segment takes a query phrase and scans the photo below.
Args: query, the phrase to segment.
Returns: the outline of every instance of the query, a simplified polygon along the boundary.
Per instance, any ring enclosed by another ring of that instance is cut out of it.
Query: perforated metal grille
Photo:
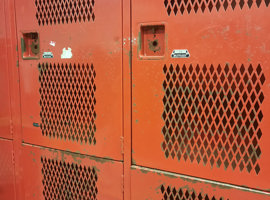
[[[163,196],[162,200],[226,200],[222,197],[219,197],[213,196],[206,194],[201,193],[203,192],[196,192],[196,191],[192,189],[188,189],[182,188],[177,189],[174,187],[167,186],[162,185],[160,189]],[[227,200],[229,200],[228,198]]]
[[[79,199],[96,200],[98,192],[97,183],[98,179],[96,171],[94,168],[84,166],[72,163],[66,163],[68,162],[54,160],[41,157],[42,169],[43,181],[42,179],[43,187],[43,194],[46,200],[54,200]]]
[[[39,25],[50,25],[59,24],[78,23],[82,22],[93,21],[95,20],[94,7],[95,1],[93,0],[35,0],[36,12],[36,18],[38,22]]]
[[[172,14],[176,15],[179,14],[184,14],[197,13],[201,12],[203,13],[208,12],[212,12],[216,11],[217,12],[221,10],[228,11],[226,10],[244,9],[246,6],[249,10],[253,7],[257,7],[258,8],[264,6],[268,7],[270,3],[270,0],[164,0],[164,5],[166,9],[169,16]]]
[[[40,72],[39,76],[40,86],[39,92],[40,94],[40,102],[41,110],[40,114],[42,135],[60,139],[70,140],[83,143],[96,144],[95,134],[96,130],[95,120],[96,116],[95,108],[96,102],[95,94],[96,88],[95,81],[96,73],[93,65],[85,64],[69,64],[43,63],[38,65]]]
[[[260,124],[263,118],[263,113],[261,108],[264,98],[262,87],[265,81],[265,77],[261,65],[255,66],[251,65],[247,66],[242,65],[238,67],[236,65],[221,67],[221,65],[215,66],[183,65],[182,67],[170,65],[170,66],[165,65],[163,69],[165,76],[163,87],[165,94],[163,99],[164,109],[162,116],[164,123],[162,131],[164,138],[162,145],[166,157],[180,160],[200,163],[205,165],[209,164],[213,167],[219,167],[224,166],[224,170],[230,166],[234,171],[237,167],[241,171],[245,170],[250,172],[254,169],[257,174],[261,171],[258,160],[261,155],[261,151],[259,143],[262,136],[262,132],[260,128]]]

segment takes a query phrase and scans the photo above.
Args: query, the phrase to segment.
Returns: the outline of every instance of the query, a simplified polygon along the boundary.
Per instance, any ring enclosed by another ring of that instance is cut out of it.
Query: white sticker
[[[68,59],[72,58],[72,50],[69,46],[66,50],[66,48],[63,48],[61,56],[61,59]]]
[[[172,54],[171,55],[172,58],[186,58],[190,57],[190,55],[187,49],[176,49],[178,50],[173,50]]]
[[[56,43],[57,42],[51,41],[50,41],[49,45],[50,43],[50,45],[55,47]]]

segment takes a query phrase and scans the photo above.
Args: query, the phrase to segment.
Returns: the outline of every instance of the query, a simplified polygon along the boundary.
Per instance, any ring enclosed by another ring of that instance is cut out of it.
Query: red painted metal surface
[[[20,63],[21,94],[23,138],[23,142],[71,151],[78,151],[83,154],[89,154],[101,157],[108,157],[118,160],[122,160],[121,148],[122,124],[122,67],[122,43],[121,0],[107,1],[93,1],[79,0],[68,3],[64,1],[50,2],[21,0],[16,2],[16,10],[17,16],[25,16],[17,18],[18,39],[21,40],[23,33],[37,32],[39,36],[39,60],[22,59],[21,53],[19,53]],[[44,52],[49,52],[54,58],[43,58]],[[18,48],[21,49],[21,44],[26,45],[24,39]]]
[[[132,54],[131,50],[132,42],[131,40],[126,40],[129,42],[124,42],[123,45],[122,57],[123,61],[123,104],[123,147],[124,159],[123,163],[124,167],[123,174],[124,184],[124,188],[123,193],[124,199],[131,199],[131,173],[130,169],[131,165],[131,116],[132,118],[131,111],[131,79],[132,65],[131,67],[132,61]],[[131,1],[122,1],[122,8],[123,16],[122,20],[123,26],[123,38],[130,38],[131,32],[131,26],[130,22],[131,12]]]
[[[132,195],[131,200],[141,199],[145,199],[174,200],[178,199],[185,200],[237,200],[241,199],[250,200],[258,199],[263,200],[269,199],[269,196],[266,194],[259,194],[253,191],[247,189],[231,187],[230,185],[225,185],[220,183],[208,182],[204,180],[195,179],[190,177],[184,176],[180,176],[172,173],[168,173],[139,167],[135,167],[131,170],[132,178],[132,187],[131,191]]]
[[[122,172],[123,170],[122,163],[105,159],[96,158],[82,155],[38,147],[34,147],[29,145],[24,145],[23,149],[23,165],[22,163],[20,174],[23,178],[24,195],[20,199],[81,199],[85,198],[90,199],[107,199],[118,200],[123,199],[123,195],[122,191],[123,185]]]
[[[10,130],[11,117],[10,102],[10,95],[8,67],[8,58],[7,56],[9,35],[8,37],[8,30],[6,30],[8,27],[9,22],[7,17],[6,16],[7,8],[6,3],[5,1],[1,1],[0,6],[0,16],[2,20],[1,19],[0,25],[1,29],[0,30],[0,41],[1,51],[0,60],[1,64],[0,71],[0,106],[1,104],[0,111],[0,137],[7,138],[11,139],[12,137]]]
[[[6,113],[5,120],[8,120],[9,127],[4,133],[2,127],[0,131],[2,135],[0,137],[5,137],[13,140],[8,140],[4,141],[0,146],[2,158],[8,158],[1,164],[0,169],[5,171],[3,175],[1,175],[1,187],[5,187],[0,189],[1,193],[2,191],[0,199],[20,199],[20,187],[21,185],[20,178],[17,174],[21,167],[18,165],[18,158],[22,158],[19,149],[21,145],[21,119],[20,112],[21,108],[20,101],[20,82],[18,74],[19,69],[17,56],[18,50],[16,32],[15,8],[13,0],[5,0],[1,2],[1,6],[4,6],[3,10],[1,9],[1,13],[2,18],[1,23],[1,32],[4,31],[6,35],[0,35],[5,38],[1,38],[1,42],[4,41],[1,45],[0,51],[1,55],[0,78],[0,82],[4,82],[6,89],[2,90],[2,84],[1,87],[1,103],[0,110],[9,110],[9,114]],[[9,169],[5,169],[6,166]],[[2,134],[5,133],[5,136]]]
[[[0,109],[0,139],[0,150],[0,187],[0,199],[118,199],[207,200],[270,199],[268,131],[269,112],[269,23],[265,19],[269,18],[270,0],[247,1],[237,0],[194,1],[154,0],[145,1],[115,0],[111,1],[99,0],[50,1],[6,0],[0,3],[2,20],[0,24],[1,57],[0,76]],[[172,58],[173,50],[189,50],[180,53],[187,58]]]
[[[218,3],[199,1],[194,1],[194,7],[189,5],[193,5],[193,1],[186,1],[178,6],[178,1],[145,1],[137,0],[132,3],[133,16],[132,21],[133,46],[132,77],[132,153],[133,164],[213,180],[269,191],[270,185],[269,179],[270,175],[269,164],[270,160],[269,135],[269,99],[270,91],[269,87],[270,41],[269,32],[270,28],[269,23],[264,19],[269,18],[269,1],[262,1],[259,7],[254,4],[250,7],[246,1],[242,9],[238,3],[230,2],[228,9],[224,9],[226,3],[219,1],[221,8],[217,11]],[[150,24],[165,24],[166,52],[164,58],[151,57],[147,60],[139,58],[142,34],[140,26],[146,22]],[[191,56],[187,58],[171,58],[172,50],[187,49]],[[196,4],[199,9],[195,14],[195,10]],[[204,7],[206,3],[206,10],[202,13]]]
[[[0,139],[0,199],[8,199],[12,200],[15,199],[14,176],[13,154],[13,150],[12,141],[3,139]]]

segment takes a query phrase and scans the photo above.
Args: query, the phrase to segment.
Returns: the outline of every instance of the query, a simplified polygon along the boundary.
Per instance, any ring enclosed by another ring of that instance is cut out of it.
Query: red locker
[[[133,58],[132,63],[132,157],[134,165],[146,167],[243,186],[269,191],[269,175],[270,149],[268,144],[269,140],[269,99],[270,91],[269,87],[270,41],[269,33],[270,25],[266,19],[269,18],[269,1],[258,1],[250,3],[250,1],[162,1],[144,1],[138,0],[133,2],[132,9]]]
[[[19,199],[89,199],[93,200],[100,199],[122,199],[122,189],[123,185],[122,174],[122,163],[120,162],[77,154],[40,147],[36,147],[29,145],[25,145],[22,147],[23,155],[22,170],[20,175],[23,177],[24,196]]]
[[[269,139],[270,53],[269,18],[270,0],[98,0],[5,0],[0,3],[0,39],[1,44],[0,69],[0,199],[43,199],[47,200],[64,199],[119,200],[123,199],[186,200],[270,200],[270,155]]]
[[[122,91],[121,86],[122,76],[122,44],[121,35],[122,31],[121,14],[121,0],[105,1],[86,0],[66,1],[45,1],[39,0],[33,1],[16,1],[16,10],[17,16],[25,16],[17,18],[17,27],[20,53],[19,54],[20,68],[23,142],[33,144],[102,157],[107,157],[117,160],[122,160],[121,147],[121,129],[122,109],[121,105]]]

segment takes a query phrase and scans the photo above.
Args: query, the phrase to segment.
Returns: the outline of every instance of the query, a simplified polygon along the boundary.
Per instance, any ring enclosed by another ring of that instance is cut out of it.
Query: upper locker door
[[[269,34],[270,24],[266,19],[270,19],[270,0],[264,0],[162,0],[135,0],[132,5],[132,32],[133,36],[132,87],[132,158],[134,165],[149,167],[187,175],[265,190],[269,191],[270,185],[270,155],[269,137],[270,119],[270,38]]]
[[[122,95],[121,91],[122,57],[122,39],[121,0],[115,0],[108,1],[102,0],[16,0],[16,9],[17,25],[19,44],[22,116],[23,141],[27,143],[87,154],[119,160],[123,159],[121,153],[121,103]]]

